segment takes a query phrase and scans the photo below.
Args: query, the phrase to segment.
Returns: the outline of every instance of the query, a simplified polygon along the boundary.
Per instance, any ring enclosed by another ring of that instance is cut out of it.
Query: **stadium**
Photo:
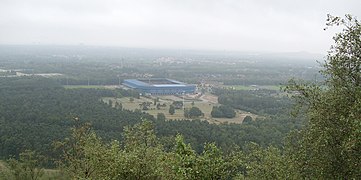
[[[182,82],[170,79],[164,78],[151,78],[149,79],[128,79],[124,80],[123,85],[136,90],[142,93],[156,95],[182,94],[184,93],[187,94],[191,94],[195,92],[196,88],[196,86],[191,84],[187,84]]]

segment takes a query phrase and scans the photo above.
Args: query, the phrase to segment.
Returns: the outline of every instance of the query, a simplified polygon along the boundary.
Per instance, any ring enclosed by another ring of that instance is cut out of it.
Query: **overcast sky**
[[[326,16],[329,13],[340,16],[348,13],[361,18],[361,0],[0,0],[0,44],[45,44],[76,45],[80,44],[91,45],[154,48],[224,50],[251,51],[285,52],[304,51],[325,54],[332,42],[331,36],[336,32],[337,28],[324,31]]]

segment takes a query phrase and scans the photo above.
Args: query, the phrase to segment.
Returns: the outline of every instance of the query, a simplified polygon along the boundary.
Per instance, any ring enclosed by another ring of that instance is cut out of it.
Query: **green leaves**
[[[235,117],[236,113],[234,109],[233,108],[229,106],[222,105],[218,107],[217,106],[213,106],[211,113],[212,117],[219,118],[223,118],[223,117],[227,118],[231,118]]]
[[[173,115],[175,112],[175,107],[172,105],[170,105],[169,110],[169,114]]]
[[[39,179],[44,175],[44,171],[41,167],[41,165],[44,161],[44,156],[40,155],[34,151],[26,150],[24,152],[20,153],[19,161],[13,158],[9,159],[7,163],[9,167],[10,173],[6,174],[4,178],[9,179],[24,179],[35,180]]]
[[[80,179],[228,179],[237,175],[241,166],[240,156],[234,154],[226,155],[213,143],[205,143],[203,154],[197,154],[190,145],[185,143],[183,138],[180,134],[175,137],[175,146],[171,152],[165,152],[154,133],[153,124],[149,121],[144,121],[131,127],[126,127],[124,131],[124,142],[113,141],[109,144],[107,144],[97,137],[95,133],[91,131],[88,125],[74,127],[72,137],[66,139],[62,142],[56,143],[63,152],[63,158],[60,163],[62,168],[70,177]]]
[[[185,109],[184,112],[184,116],[187,118],[192,118],[199,117],[204,115],[202,111],[197,107],[192,107],[189,109]]]
[[[361,106],[360,108],[361,90],[361,27],[359,22],[350,15],[346,15],[346,18],[335,17],[328,15],[327,26],[342,25],[345,29],[340,33],[336,34],[334,38],[336,44],[330,49],[327,61],[323,64],[324,68],[321,72],[326,78],[324,85],[300,83],[292,80],[287,89],[290,91],[300,107],[305,107],[305,111],[309,120],[307,126],[293,137],[298,143],[288,142],[288,146],[289,154],[293,164],[299,171],[303,178],[332,179],[338,179],[342,178],[351,179],[356,178],[361,176],[361,159],[359,155],[361,154],[360,138]]]
[[[244,166],[245,170],[243,174],[245,177],[249,177],[251,179],[300,179],[301,177],[299,173],[299,169],[297,169],[292,165],[291,160],[289,154],[286,153],[277,148],[270,146],[266,148],[261,148],[258,144],[254,143],[248,143],[243,152],[245,154],[240,157],[243,157]]]

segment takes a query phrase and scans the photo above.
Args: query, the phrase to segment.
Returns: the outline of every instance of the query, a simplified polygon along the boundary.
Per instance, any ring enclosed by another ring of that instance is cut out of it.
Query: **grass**
[[[256,88],[249,86],[235,85],[231,86],[233,85],[228,85],[224,87],[227,88],[235,90],[252,90]]]
[[[252,86],[236,85],[228,85],[223,87],[228,88],[236,90],[248,90],[261,89],[274,90],[279,91],[282,86],[280,85],[273,85],[257,86]]]
[[[133,110],[138,109],[142,109],[142,106],[138,105],[144,102],[150,102],[151,104],[149,110],[143,111],[148,113],[156,117],[158,113],[163,113],[166,117],[166,119],[174,119],[172,120],[181,119],[185,119],[183,109],[176,109],[175,114],[171,115],[168,111],[170,106],[174,100],[180,100],[176,97],[164,96],[159,96],[159,104],[166,104],[166,107],[162,107],[158,110],[154,104],[153,106],[153,99],[149,98],[142,97],[139,99],[135,99],[131,102],[129,97],[119,98],[113,98],[109,97],[103,98],[103,102],[109,102],[109,100],[113,101],[113,105],[116,101],[121,103],[124,109]],[[204,117],[201,117],[200,119],[209,121],[211,123],[241,123],[245,116],[249,115],[253,118],[257,117],[256,115],[246,112],[237,110],[236,117],[232,118],[212,118],[211,113],[213,106],[218,106],[221,104],[202,101],[194,101],[194,107],[198,107],[204,114]],[[192,100],[186,100],[184,104],[185,104],[185,108],[192,108]]]
[[[270,85],[268,86],[260,86],[262,90],[263,89],[274,90],[280,91],[282,87],[285,87],[281,85]]]

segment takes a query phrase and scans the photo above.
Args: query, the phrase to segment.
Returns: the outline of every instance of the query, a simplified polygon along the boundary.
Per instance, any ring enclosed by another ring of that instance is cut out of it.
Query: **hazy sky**
[[[287,52],[292,51],[305,51],[325,54],[332,42],[332,36],[338,28],[324,31],[326,16],[329,12],[334,15],[342,16],[347,13],[357,16],[361,21],[361,0],[0,0],[0,44],[50,44],[73,45],[77,44],[111,46],[158,48],[205,49],[214,50],[263,51]]]

